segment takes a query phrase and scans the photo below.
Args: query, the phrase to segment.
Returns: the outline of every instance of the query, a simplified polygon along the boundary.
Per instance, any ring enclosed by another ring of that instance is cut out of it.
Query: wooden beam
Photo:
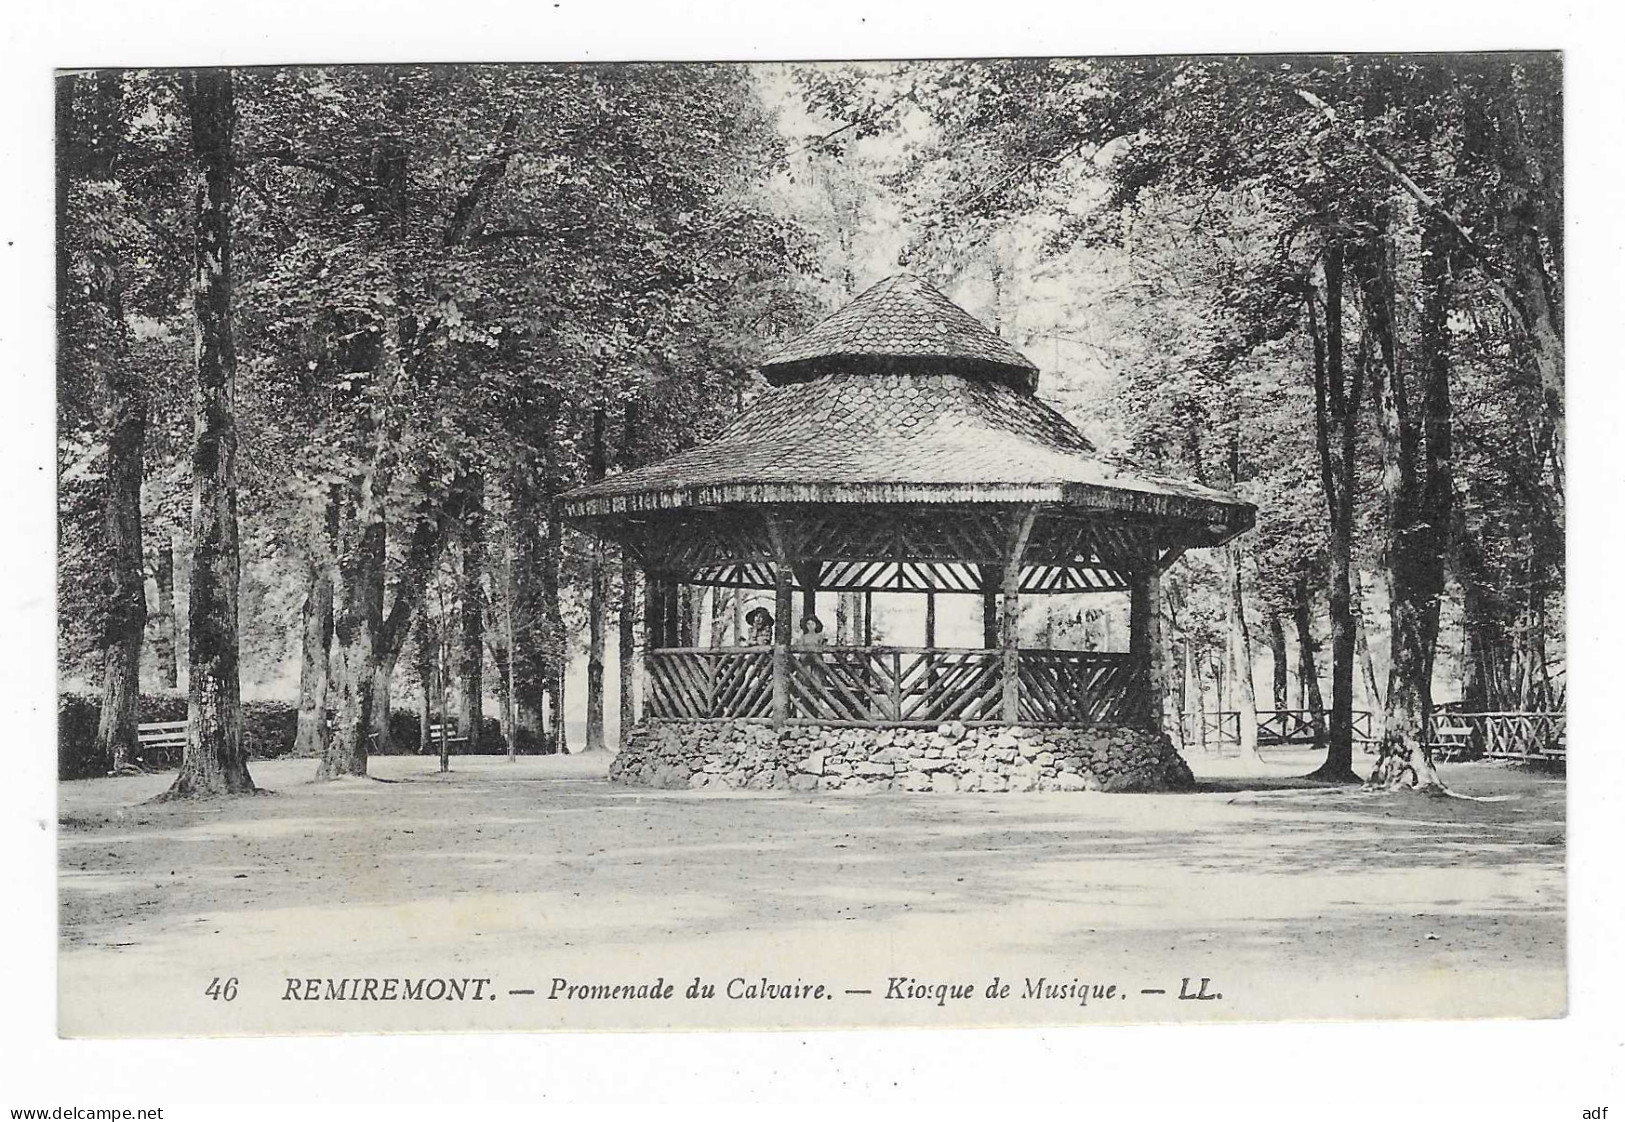
[[[1003,675],[1003,721],[1011,726],[1020,722],[1019,646],[1020,594],[1019,590],[1022,561],[1037,513],[1037,505],[1030,505],[1017,514],[1012,530],[1003,573],[1002,665]]]
[[[786,544],[786,536],[776,513],[769,511],[763,513],[767,536],[773,552],[775,584],[772,723],[776,726],[783,726],[788,718],[790,705],[789,690],[791,630],[791,619],[793,611],[792,578],[793,562]]]
[[[660,599],[661,580],[651,573],[646,575],[644,583],[644,651],[664,645],[661,630],[663,608]]]
[[[643,712],[646,717],[654,712],[653,681],[651,670],[651,652],[657,647],[661,619],[659,597],[660,581],[655,575],[646,571],[644,582],[644,616],[643,620],[644,640],[641,655],[643,664],[642,685],[643,695],[642,702]],[[517,654],[510,648],[510,660]]]

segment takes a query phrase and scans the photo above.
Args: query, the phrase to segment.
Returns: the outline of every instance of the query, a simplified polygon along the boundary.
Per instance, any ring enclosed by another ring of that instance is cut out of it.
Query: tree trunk
[[[419,724],[417,753],[426,755],[430,748],[430,726],[432,722],[432,700],[436,674],[434,655],[434,643],[428,613],[419,616],[414,645],[417,671],[420,685],[419,698]]]
[[[176,665],[177,689],[189,689],[189,669],[190,647],[188,612],[190,593],[191,550],[187,527],[183,524],[176,528],[171,540],[174,548],[174,621],[176,645]]]
[[[319,759],[325,755],[328,733],[328,706],[329,654],[333,633],[333,593],[331,556],[325,542],[319,551],[315,546],[307,550],[306,595],[301,614],[301,668],[298,719],[293,755]],[[329,503],[324,522],[330,525],[337,515],[336,505]]]
[[[498,669],[502,686],[503,734],[505,738],[508,761],[513,762],[517,756],[517,694],[514,657],[517,644],[514,623],[514,593],[512,541],[512,528],[507,536],[508,546],[504,567],[505,581],[505,594],[503,598],[503,633],[505,652]]]
[[[106,474],[103,506],[104,566],[102,698],[96,748],[114,772],[127,768],[138,747],[141,654],[147,617],[140,490],[144,471],[143,456],[148,409],[146,390],[131,361],[130,332],[123,305],[124,270],[116,238],[90,239],[88,300],[93,337],[90,341],[102,397],[101,431],[106,444]],[[112,186],[125,133],[122,76],[113,70],[96,75],[87,151],[89,180],[103,187]]]
[[[1188,636],[1184,646],[1184,677],[1187,684],[1186,693],[1194,705],[1193,715],[1194,723],[1193,736],[1199,751],[1205,754],[1209,751],[1205,721],[1205,702],[1203,685],[1200,672],[1200,660],[1194,649],[1194,642]]]
[[[372,754],[394,754],[396,750],[391,726],[393,674],[398,661],[398,653],[385,646],[379,650],[373,677],[372,726],[370,732],[371,743],[368,750]]]
[[[1280,616],[1272,611],[1269,615],[1269,635],[1272,663],[1272,697],[1274,708],[1278,711],[1289,709],[1288,676],[1288,664],[1289,660],[1285,632]]]
[[[1522,331],[1519,350],[1539,380],[1545,409],[1545,424],[1554,440],[1552,456],[1561,479],[1564,460],[1565,361],[1563,336],[1564,324],[1560,277],[1555,280],[1547,266],[1543,243],[1549,243],[1561,268],[1561,212],[1559,200],[1548,197],[1531,171],[1531,151],[1516,87],[1509,82],[1497,110],[1504,164],[1502,174],[1505,250],[1513,274],[1512,299]],[[1442,220],[1430,214],[1424,236]],[[1543,221],[1543,210],[1555,214],[1556,221]],[[1448,231],[1438,231],[1436,242],[1443,242]]]
[[[178,684],[176,652],[176,629],[174,587],[174,554],[172,541],[166,540],[158,546],[155,570],[155,578],[157,597],[157,628],[153,646],[157,665],[158,683],[162,688],[175,689]]]
[[[1299,660],[1299,680],[1305,703],[1303,707],[1309,710],[1318,748],[1325,744],[1327,724],[1315,655],[1310,589],[1306,580],[1300,578],[1296,585],[1293,612]]]
[[[388,710],[379,711],[379,670],[384,663],[393,668],[415,607],[409,578],[404,576],[388,621],[384,615],[387,550],[387,503],[399,456],[400,428],[386,404],[402,386],[405,361],[402,343],[401,299],[397,298],[380,311],[373,385],[386,390],[375,400],[355,401],[357,420],[354,435],[360,466],[339,488],[339,511],[334,548],[334,639],[329,658],[329,692],[335,701],[336,725],[316,775],[318,779],[366,775],[370,737],[387,728]],[[372,154],[372,185],[382,233],[392,242],[403,245],[408,235],[405,186],[408,157],[402,130],[388,132]],[[397,125],[405,125],[405,85],[394,82],[389,110]],[[418,528],[409,549],[408,574],[418,562],[424,549]]]
[[[981,565],[982,597],[983,647],[989,650],[998,650],[1000,646],[1000,634],[998,592],[1004,581],[1003,567],[998,565]]]
[[[466,476],[461,525],[462,562],[460,598],[461,639],[458,664],[462,733],[467,739],[465,753],[474,754],[479,751],[483,724],[484,596],[484,576],[486,557],[484,479],[481,473],[474,471]]]
[[[317,779],[367,775],[369,735],[374,729],[374,708],[378,659],[378,633],[381,627],[385,549],[385,528],[381,503],[365,480],[354,480],[341,502],[334,568],[334,634],[329,663],[329,693],[335,713],[335,725],[317,773]]]
[[[1170,675],[1170,702],[1173,738],[1177,749],[1183,755],[1188,749],[1185,713],[1188,703],[1188,688],[1183,651],[1185,641],[1172,638],[1176,629],[1173,617],[1165,617],[1167,642],[1165,651],[1170,669],[1179,668],[1180,672],[1176,675]]]
[[[1327,735],[1327,758],[1311,777],[1341,783],[1360,782],[1353,770],[1352,730],[1354,647],[1351,583],[1357,456],[1356,423],[1365,374],[1365,335],[1350,379],[1345,377],[1343,314],[1344,248],[1335,238],[1326,248],[1323,258],[1325,328],[1323,336],[1316,321],[1316,303],[1312,292],[1306,301],[1314,356],[1313,366],[1316,400],[1316,437],[1330,526],[1328,602],[1331,628],[1332,666],[1332,707]],[[1319,695],[1318,681],[1309,680],[1312,695]]]
[[[450,643],[448,634],[443,630],[441,639],[436,648],[437,681],[439,688],[438,698],[440,713],[437,741],[437,769],[439,774],[449,773],[449,719],[448,709],[449,693],[447,681],[450,667]]]
[[[730,614],[730,604],[737,604],[740,595],[738,590],[730,590],[719,587],[712,589],[710,631],[709,642],[713,649],[726,646],[730,615],[737,615],[737,611]]]
[[[568,646],[562,616],[561,600],[562,525],[557,517],[550,517],[548,522],[542,585],[547,637],[547,688],[551,725],[549,732],[553,751],[561,755],[568,754],[568,736],[565,717],[567,656]]]
[[[619,726],[619,745],[624,748],[628,736],[636,722],[636,687],[635,670],[638,658],[636,648],[637,639],[638,573],[635,559],[624,548],[621,555],[621,596],[618,615]]]
[[[602,536],[594,535],[590,556],[588,620],[589,642],[587,673],[587,707],[584,752],[605,751],[605,686],[606,620],[609,580],[605,545]],[[589,454],[589,474],[592,482],[602,480],[607,472],[607,455],[605,437],[606,413],[600,405],[593,413],[591,446]]]
[[[1256,763],[1263,762],[1258,750],[1258,726],[1251,639],[1246,617],[1243,593],[1241,544],[1234,540],[1225,547],[1230,590],[1228,609],[1229,620],[1227,648],[1230,654],[1230,673],[1237,699],[1239,734],[1242,757]]]
[[[235,361],[232,314],[232,189],[236,117],[232,71],[222,68],[184,73],[182,80],[195,157],[193,294],[196,375],[194,440],[191,461],[193,480],[192,533],[193,560],[190,574],[188,739],[181,768],[168,794],[173,797],[252,792],[255,788],[247,766],[242,734],[238,631],[239,560],[235,481]]]
[[[1442,791],[1426,735],[1431,712],[1431,683],[1444,581],[1445,530],[1452,518],[1449,316],[1449,228],[1436,216],[1422,218],[1421,309],[1419,332],[1420,396],[1414,395],[1400,353],[1397,328],[1398,283],[1394,249],[1384,255],[1365,298],[1366,314],[1378,342],[1383,379],[1378,413],[1382,470],[1380,475],[1385,529],[1383,572],[1388,584],[1390,621],[1390,683],[1384,706],[1384,727],[1379,756],[1379,778],[1395,783],[1406,774],[1420,790]]]
[[[1357,617],[1357,648],[1364,684],[1372,711],[1377,714],[1385,714],[1386,704],[1384,694],[1378,683],[1373,661],[1363,606]]]

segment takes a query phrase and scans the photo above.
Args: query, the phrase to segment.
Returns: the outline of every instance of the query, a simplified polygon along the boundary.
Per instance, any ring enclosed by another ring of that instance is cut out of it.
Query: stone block
[[[649,785],[658,789],[684,789],[688,787],[691,776],[691,770],[685,766],[669,766],[663,765],[655,768]]]

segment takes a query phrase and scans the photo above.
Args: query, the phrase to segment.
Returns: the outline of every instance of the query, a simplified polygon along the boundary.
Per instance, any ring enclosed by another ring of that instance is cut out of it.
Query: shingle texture
[[[563,495],[566,516],[588,516],[696,506],[790,502],[848,503],[1054,501],[1149,515],[1251,525],[1252,508],[1224,493],[1182,481],[1129,472],[1099,458],[1083,434],[1035,395],[1036,367],[961,309],[917,278],[903,274],[877,285],[781,351],[763,369],[771,380],[774,367],[783,375],[715,440],[662,461]]]
[[[1130,474],[1095,457],[1087,439],[1046,403],[1004,384],[973,380],[954,374],[880,374],[852,370],[768,391],[715,440],[663,461],[569,493],[566,500],[723,486],[839,484],[857,489],[920,485],[951,485],[972,493],[981,488],[1072,484],[1233,503],[1226,494],[1182,481]]]
[[[1006,374],[1032,387],[1038,368],[988,328],[921,279],[910,274],[898,274],[880,282],[771,356],[761,367],[770,380],[797,367],[833,359],[887,358],[892,359],[948,359],[972,369],[983,367]]]

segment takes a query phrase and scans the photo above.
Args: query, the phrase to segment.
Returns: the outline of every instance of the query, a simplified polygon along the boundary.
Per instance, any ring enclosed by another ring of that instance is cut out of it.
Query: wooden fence
[[[1465,712],[1443,709],[1435,713],[1430,723],[1428,737],[1436,756],[1444,758],[1566,759],[1566,713],[1525,711]]]
[[[1318,739],[1313,711],[1305,709],[1269,710],[1257,710],[1259,746],[1314,745]],[[1182,730],[1187,747],[1203,740],[1211,750],[1221,750],[1241,743],[1241,712],[1225,710],[1200,713],[1181,714]],[[1356,710],[1352,715],[1354,740],[1358,743],[1372,743],[1373,715],[1370,711]],[[1197,735],[1199,720],[1202,736]]]
[[[954,720],[970,723],[1000,722],[1004,695],[1003,651],[989,649],[901,647],[827,647],[789,651],[786,720],[835,724],[929,725]],[[770,719],[773,705],[773,648],[767,647],[656,649],[645,654],[647,715],[664,719]],[[1031,650],[1018,652],[1019,713],[1024,724],[1130,724],[1142,712],[1150,678],[1128,653]]]
[[[1444,708],[1437,710],[1428,726],[1428,741],[1437,759],[1477,758],[1558,759],[1566,757],[1566,715],[1561,712],[1460,712]],[[1258,742],[1261,747],[1316,743],[1313,713],[1308,710],[1258,710]],[[1205,742],[1210,750],[1221,751],[1240,744],[1240,711],[1216,711],[1200,714],[1182,713],[1182,729],[1187,747],[1198,743],[1197,724],[1199,719]],[[1355,742],[1375,744],[1374,717],[1370,711],[1353,712]]]

